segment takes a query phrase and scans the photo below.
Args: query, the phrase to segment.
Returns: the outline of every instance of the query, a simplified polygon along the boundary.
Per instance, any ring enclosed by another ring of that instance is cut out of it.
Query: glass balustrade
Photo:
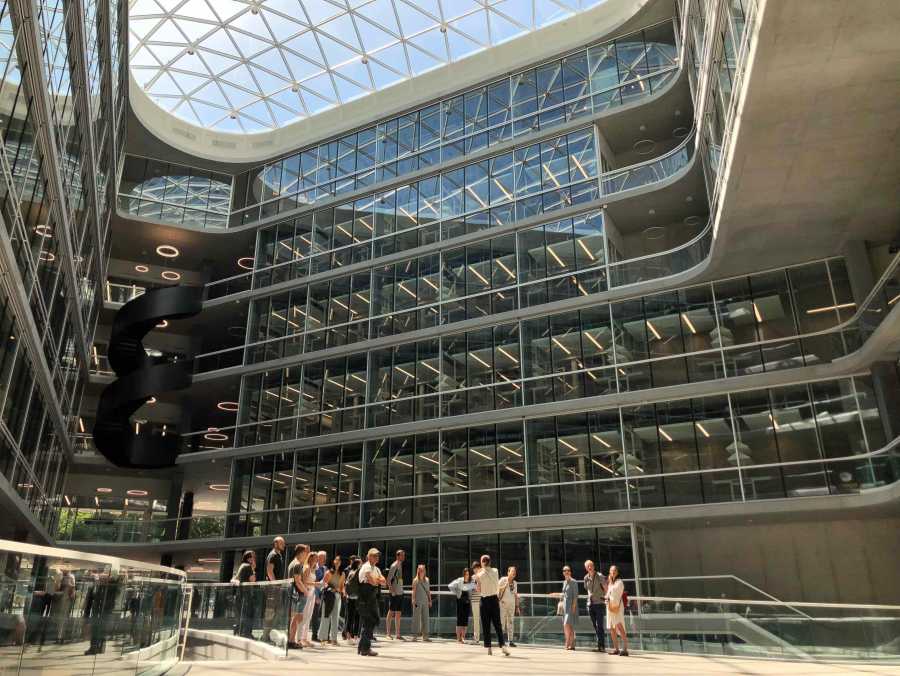
[[[164,673],[178,661],[178,644],[182,613],[185,573],[175,569],[107,556],[1,540],[0,557],[5,573],[0,584],[0,670],[4,673],[33,674],[55,673],[100,674],[110,673],[144,675]]]

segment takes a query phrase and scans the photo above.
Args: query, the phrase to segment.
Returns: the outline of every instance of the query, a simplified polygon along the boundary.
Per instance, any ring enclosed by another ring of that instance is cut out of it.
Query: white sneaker
[[[506,646],[502,646],[501,649],[502,651],[505,656],[510,656],[510,653]]]

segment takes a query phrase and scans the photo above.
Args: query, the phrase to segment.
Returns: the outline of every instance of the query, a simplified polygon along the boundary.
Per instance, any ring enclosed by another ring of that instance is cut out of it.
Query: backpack
[[[352,597],[354,596],[358,598],[359,594],[359,584],[358,567],[356,570],[352,571],[346,584],[347,594]]]

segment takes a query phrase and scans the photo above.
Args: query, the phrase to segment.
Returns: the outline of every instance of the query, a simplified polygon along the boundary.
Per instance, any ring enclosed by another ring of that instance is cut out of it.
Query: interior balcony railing
[[[900,606],[893,605],[792,602],[736,596],[703,597],[684,594],[677,596],[631,594],[627,599],[624,622],[630,649],[655,653],[819,661],[878,662],[894,663],[900,655],[896,637],[900,631]],[[193,634],[206,643],[226,644],[226,637],[236,635],[244,650],[263,650],[275,657],[287,655],[290,628],[291,581],[236,583],[193,582],[188,644]],[[562,618],[556,612],[561,582],[518,582],[517,611],[506,637],[519,645],[560,647],[563,642]],[[435,639],[454,639],[457,608],[455,593],[432,581],[427,634]],[[576,645],[591,649],[597,641],[589,625],[585,596],[580,595],[576,603],[582,629],[576,632]],[[400,631],[406,635],[414,634],[409,588],[405,589]],[[346,603],[335,602],[339,635],[345,623]],[[629,593],[635,589],[635,580],[623,580]]]
[[[527,484],[486,489],[452,490],[425,496],[360,499],[358,495],[337,501],[249,512],[205,513],[177,519],[145,518],[138,517],[122,519],[111,513],[75,507],[60,507],[56,539],[67,542],[142,543],[164,542],[179,539],[198,540],[198,546],[233,537],[261,537],[289,533],[323,532],[365,527],[369,512],[383,510],[391,503],[406,505],[405,513],[412,513],[411,506],[433,498],[436,508],[435,521],[457,521],[448,509],[441,509],[442,500],[455,504],[459,498],[497,495],[502,500],[520,500],[527,505],[532,493],[540,497],[549,489],[599,493],[611,510],[627,510],[669,506],[649,497],[645,489],[653,490],[658,481],[698,479],[696,493],[677,495],[672,506],[737,502],[749,505],[775,499],[862,495],[882,490],[900,481],[900,440],[900,436],[878,450],[835,457],[772,463],[761,463],[677,472],[636,471],[621,473],[608,478]],[[756,486],[770,483],[771,475],[779,475],[787,471],[796,482],[795,488],[784,487],[777,492],[757,490]],[[286,484],[296,476],[287,471],[277,480]],[[670,587],[661,582],[654,589],[669,592]],[[802,487],[806,477],[810,479],[812,488]],[[426,511],[416,508],[415,512],[424,515]]]
[[[461,413],[514,407],[545,399],[547,387],[553,393],[553,382],[559,379],[582,379],[581,396],[631,391],[655,386],[652,379],[647,377],[647,370],[664,369],[667,364],[678,364],[679,382],[697,382],[830,363],[859,349],[888,316],[900,297],[900,258],[898,254],[891,262],[875,286],[851,318],[828,329],[782,338],[759,340],[737,345],[730,345],[720,329],[718,345],[708,349],[638,360],[614,340],[608,340],[612,354],[608,362],[595,367],[576,362],[561,372],[514,378],[501,374],[493,383],[467,386],[446,372],[444,360],[436,357],[428,359],[428,371],[436,374],[434,388],[427,393],[393,397],[388,401],[382,401],[364,386],[347,405],[331,407],[307,403],[293,415],[264,421],[273,431],[277,426],[279,440],[291,438],[304,428],[303,422],[322,415],[342,417],[343,431],[379,427],[386,411],[409,411],[406,421],[452,416]],[[183,451],[258,445],[257,429],[260,423],[255,421],[238,425],[217,427],[212,433],[207,429],[185,434]],[[500,347],[509,355],[522,355],[522,350],[517,339]],[[401,365],[401,373],[423,373],[416,362]],[[488,355],[478,356],[477,362],[485,366],[486,372],[493,372]],[[365,385],[368,375],[364,361],[360,372],[354,376]],[[745,312],[755,312],[749,301]],[[215,353],[214,358],[221,359],[223,353]]]
[[[369,234],[364,241],[359,241],[321,251],[304,253],[293,247],[292,259],[206,284],[208,299],[220,298],[251,289],[257,289],[342,266],[351,262],[375,261],[384,241],[411,235],[417,240],[412,246],[420,245],[416,236],[427,228],[435,239],[421,245],[450,240],[457,234],[453,228],[467,217],[483,213],[486,203],[448,219],[435,218],[424,225],[417,223],[411,227],[379,235]],[[516,220],[516,205],[544,200],[550,202],[540,208],[552,221],[552,211],[602,197],[612,199],[626,195],[631,191],[659,184],[675,177],[691,167],[697,140],[692,131],[676,147],[661,156],[595,176],[581,169],[582,177],[571,181],[559,181],[533,194],[505,201],[502,208],[510,213],[505,219]],[[252,256],[243,260],[246,267],[252,264]],[[487,229],[484,237],[491,237],[491,231]]]

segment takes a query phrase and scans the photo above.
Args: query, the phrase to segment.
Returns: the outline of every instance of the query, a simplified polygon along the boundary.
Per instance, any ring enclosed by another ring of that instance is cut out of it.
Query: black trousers
[[[605,605],[601,604],[591,604],[589,607],[590,618],[597,638],[597,647],[601,649],[605,649],[605,631],[606,609]]]
[[[376,605],[362,602],[358,604],[358,612],[361,626],[359,643],[358,644],[358,654],[367,654],[371,649],[371,643],[374,631],[379,622],[379,613]]]
[[[482,596],[480,605],[481,627],[483,633],[484,645],[487,649],[491,647],[491,626],[492,624],[498,637],[498,641],[500,648],[504,647],[504,639],[501,622],[499,598],[495,595],[491,596]]]
[[[360,622],[358,608],[358,600],[353,598],[348,598],[346,606],[346,614],[345,629],[349,637],[357,637],[360,632]]]

